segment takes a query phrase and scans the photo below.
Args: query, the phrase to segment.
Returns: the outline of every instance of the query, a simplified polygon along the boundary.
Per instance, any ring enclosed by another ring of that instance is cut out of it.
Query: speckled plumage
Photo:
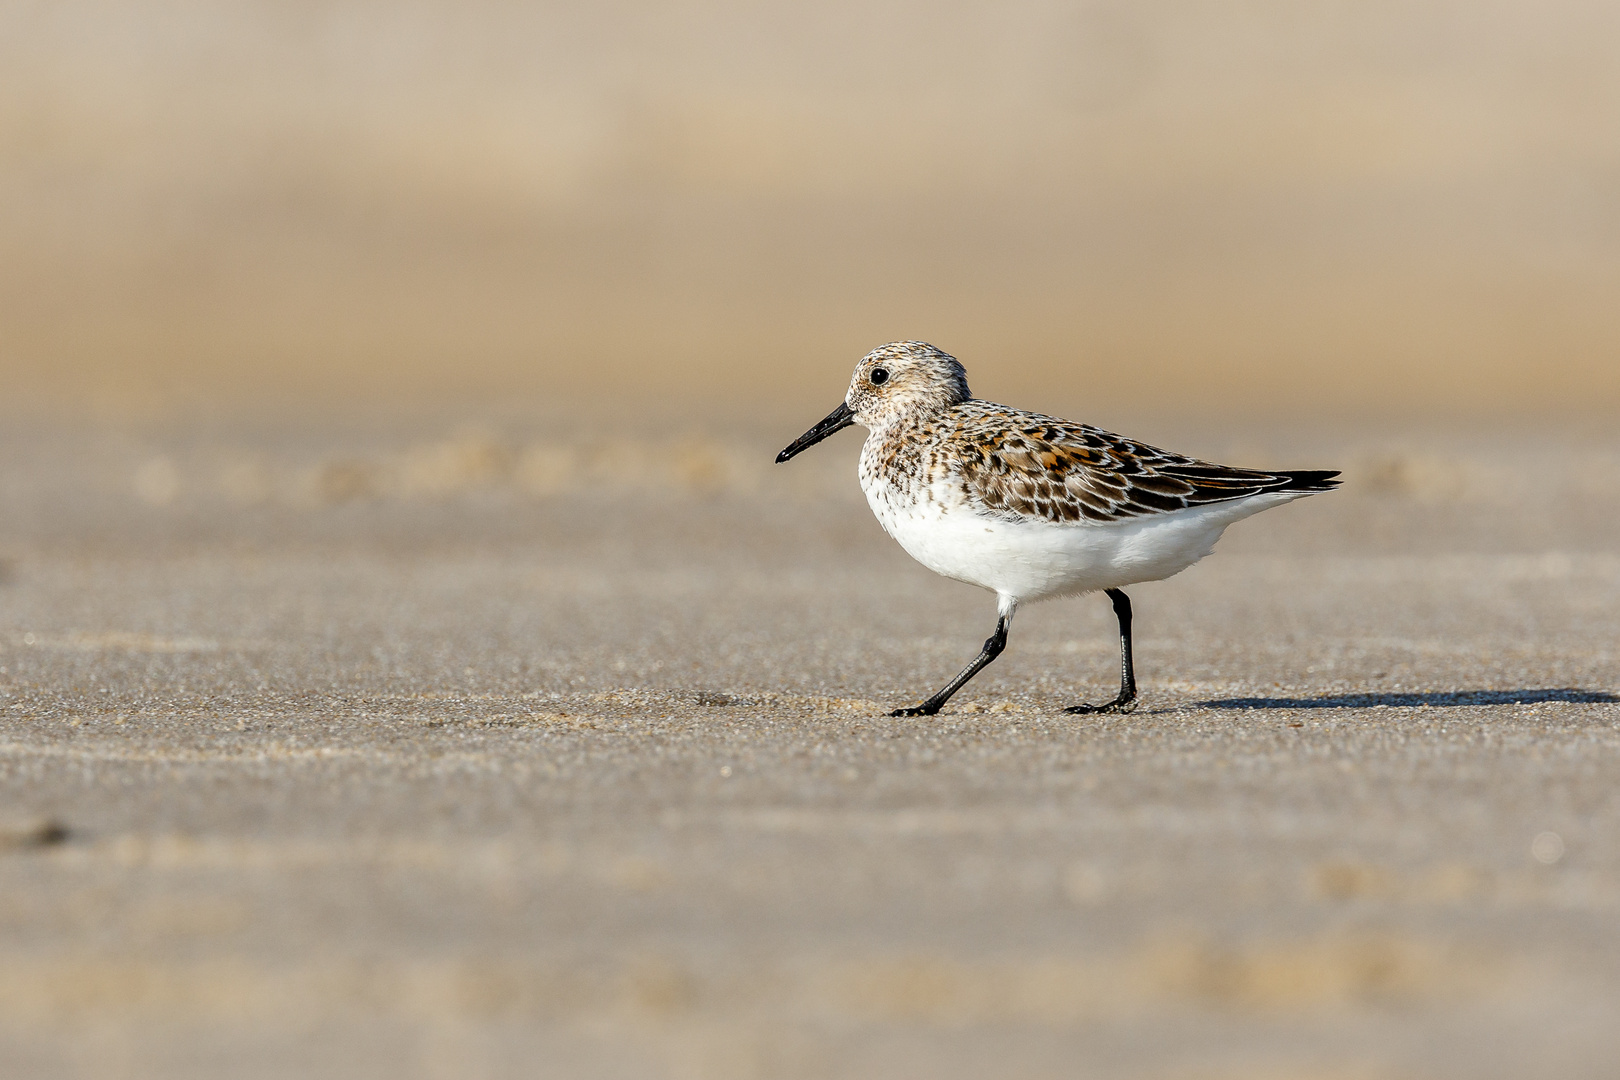
[[[976,512],[1007,520],[1036,518],[1055,523],[1106,524],[1285,489],[1295,478],[1208,463],[1136,442],[1098,428],[970,399],[914,424],[898,424],[885,431],[873,459],[890,475],[908,455],[918,459],[915,468],[926,476],[950,475],[960,485],[963,498]]]
[[[1114,599],[1127,644],[1126,675],[1130,683],[1128,648],[1129,605],[1117,590],[1126,585],[1169,577],[1207,555],[1227,526],[1254,513],[1337,485],[1334,472],[1265,472],[1218,465],[1155,448],[1096,428],[971,398],[963,367],[951,356],[924,342],[902,341],[876,349],[857,364],[844,405],[778,456],[780,462],[854,421],[869,429],[858,469],[861,485],[879,522],[911,555],[936,572],[997,592],[1001,638],[1019,603],[1106,589]]]

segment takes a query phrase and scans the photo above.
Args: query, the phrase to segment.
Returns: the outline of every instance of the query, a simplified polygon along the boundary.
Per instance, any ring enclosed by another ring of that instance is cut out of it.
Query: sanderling
[[[955,358],[924,342],[902,341],[879,347],[857,363],[844,403],[776,456],[778,464],[853,423],[869,429],[858,467],[861,485],[881,526],[915,559],[940,574],[994,591],[998,598],[998,623],[979,655],[946,686],[917,706],[895,710],[894,716],[934,715],[950,697],[1005,649],[1011,619],[1020,603],[1102,590],[1112,601],[1121,639],[1121,690],[1111,702],[1069,707],[1070,713],[1131,712],[1137,697],[1131,649],[1131,604],[1122,586],[1168,578],[1208,555],[1227,526],[1265,509],[1338,486],[1337,471],[1266,472],[1226,467],[1161,450],[1099,429],[971,398],[963,367]]]

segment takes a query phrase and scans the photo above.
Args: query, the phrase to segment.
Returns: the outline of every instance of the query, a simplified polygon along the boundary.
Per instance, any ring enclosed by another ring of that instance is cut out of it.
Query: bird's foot
[[[891,717],[907,717],[930,716],[936,715],[942,706],[926,702],[917,706],[897,709],[888,714]]]
[[[1100,705],[1082,704],[1066,708],[1064,712],[1070,714],[1100,714],[1111,713],[1124,715],[1131,713],[1137,707],[1137,700],[1135,696],[1126,697],[1122,695],[1109,702]]]

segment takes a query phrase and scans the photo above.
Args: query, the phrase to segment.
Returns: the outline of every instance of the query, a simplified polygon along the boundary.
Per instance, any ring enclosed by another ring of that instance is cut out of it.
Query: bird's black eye
[[[890,374],[885,368],[874,368],[869,375],[870,382],[874,385],[881,385],[888,381]]]

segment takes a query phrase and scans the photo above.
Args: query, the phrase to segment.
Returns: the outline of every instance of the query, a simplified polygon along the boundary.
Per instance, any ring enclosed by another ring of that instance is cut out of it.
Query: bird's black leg
[[[1105,594],[1110,598],[1120,628],[1122,681],[1119,695],[1113,700],[1101,705],[1083,704],[1067,708],[1064,712],[1078,714],[1101,713],[1107,712],[1128,713],[1134,709],[1137,695],[1133,666],[1131,632],[1132,611],[1129,597],[1119,589],[1108,589]]]
[[[1010,615],[1003,614],[998,616],[996,631],[984,644],[981,653],[947,685],[918,706],[898,709],[892,712],[890,716],[931,716],[937,713],[949,699],[956,692],[1003,651],[1006,645],[1010,620]]]

